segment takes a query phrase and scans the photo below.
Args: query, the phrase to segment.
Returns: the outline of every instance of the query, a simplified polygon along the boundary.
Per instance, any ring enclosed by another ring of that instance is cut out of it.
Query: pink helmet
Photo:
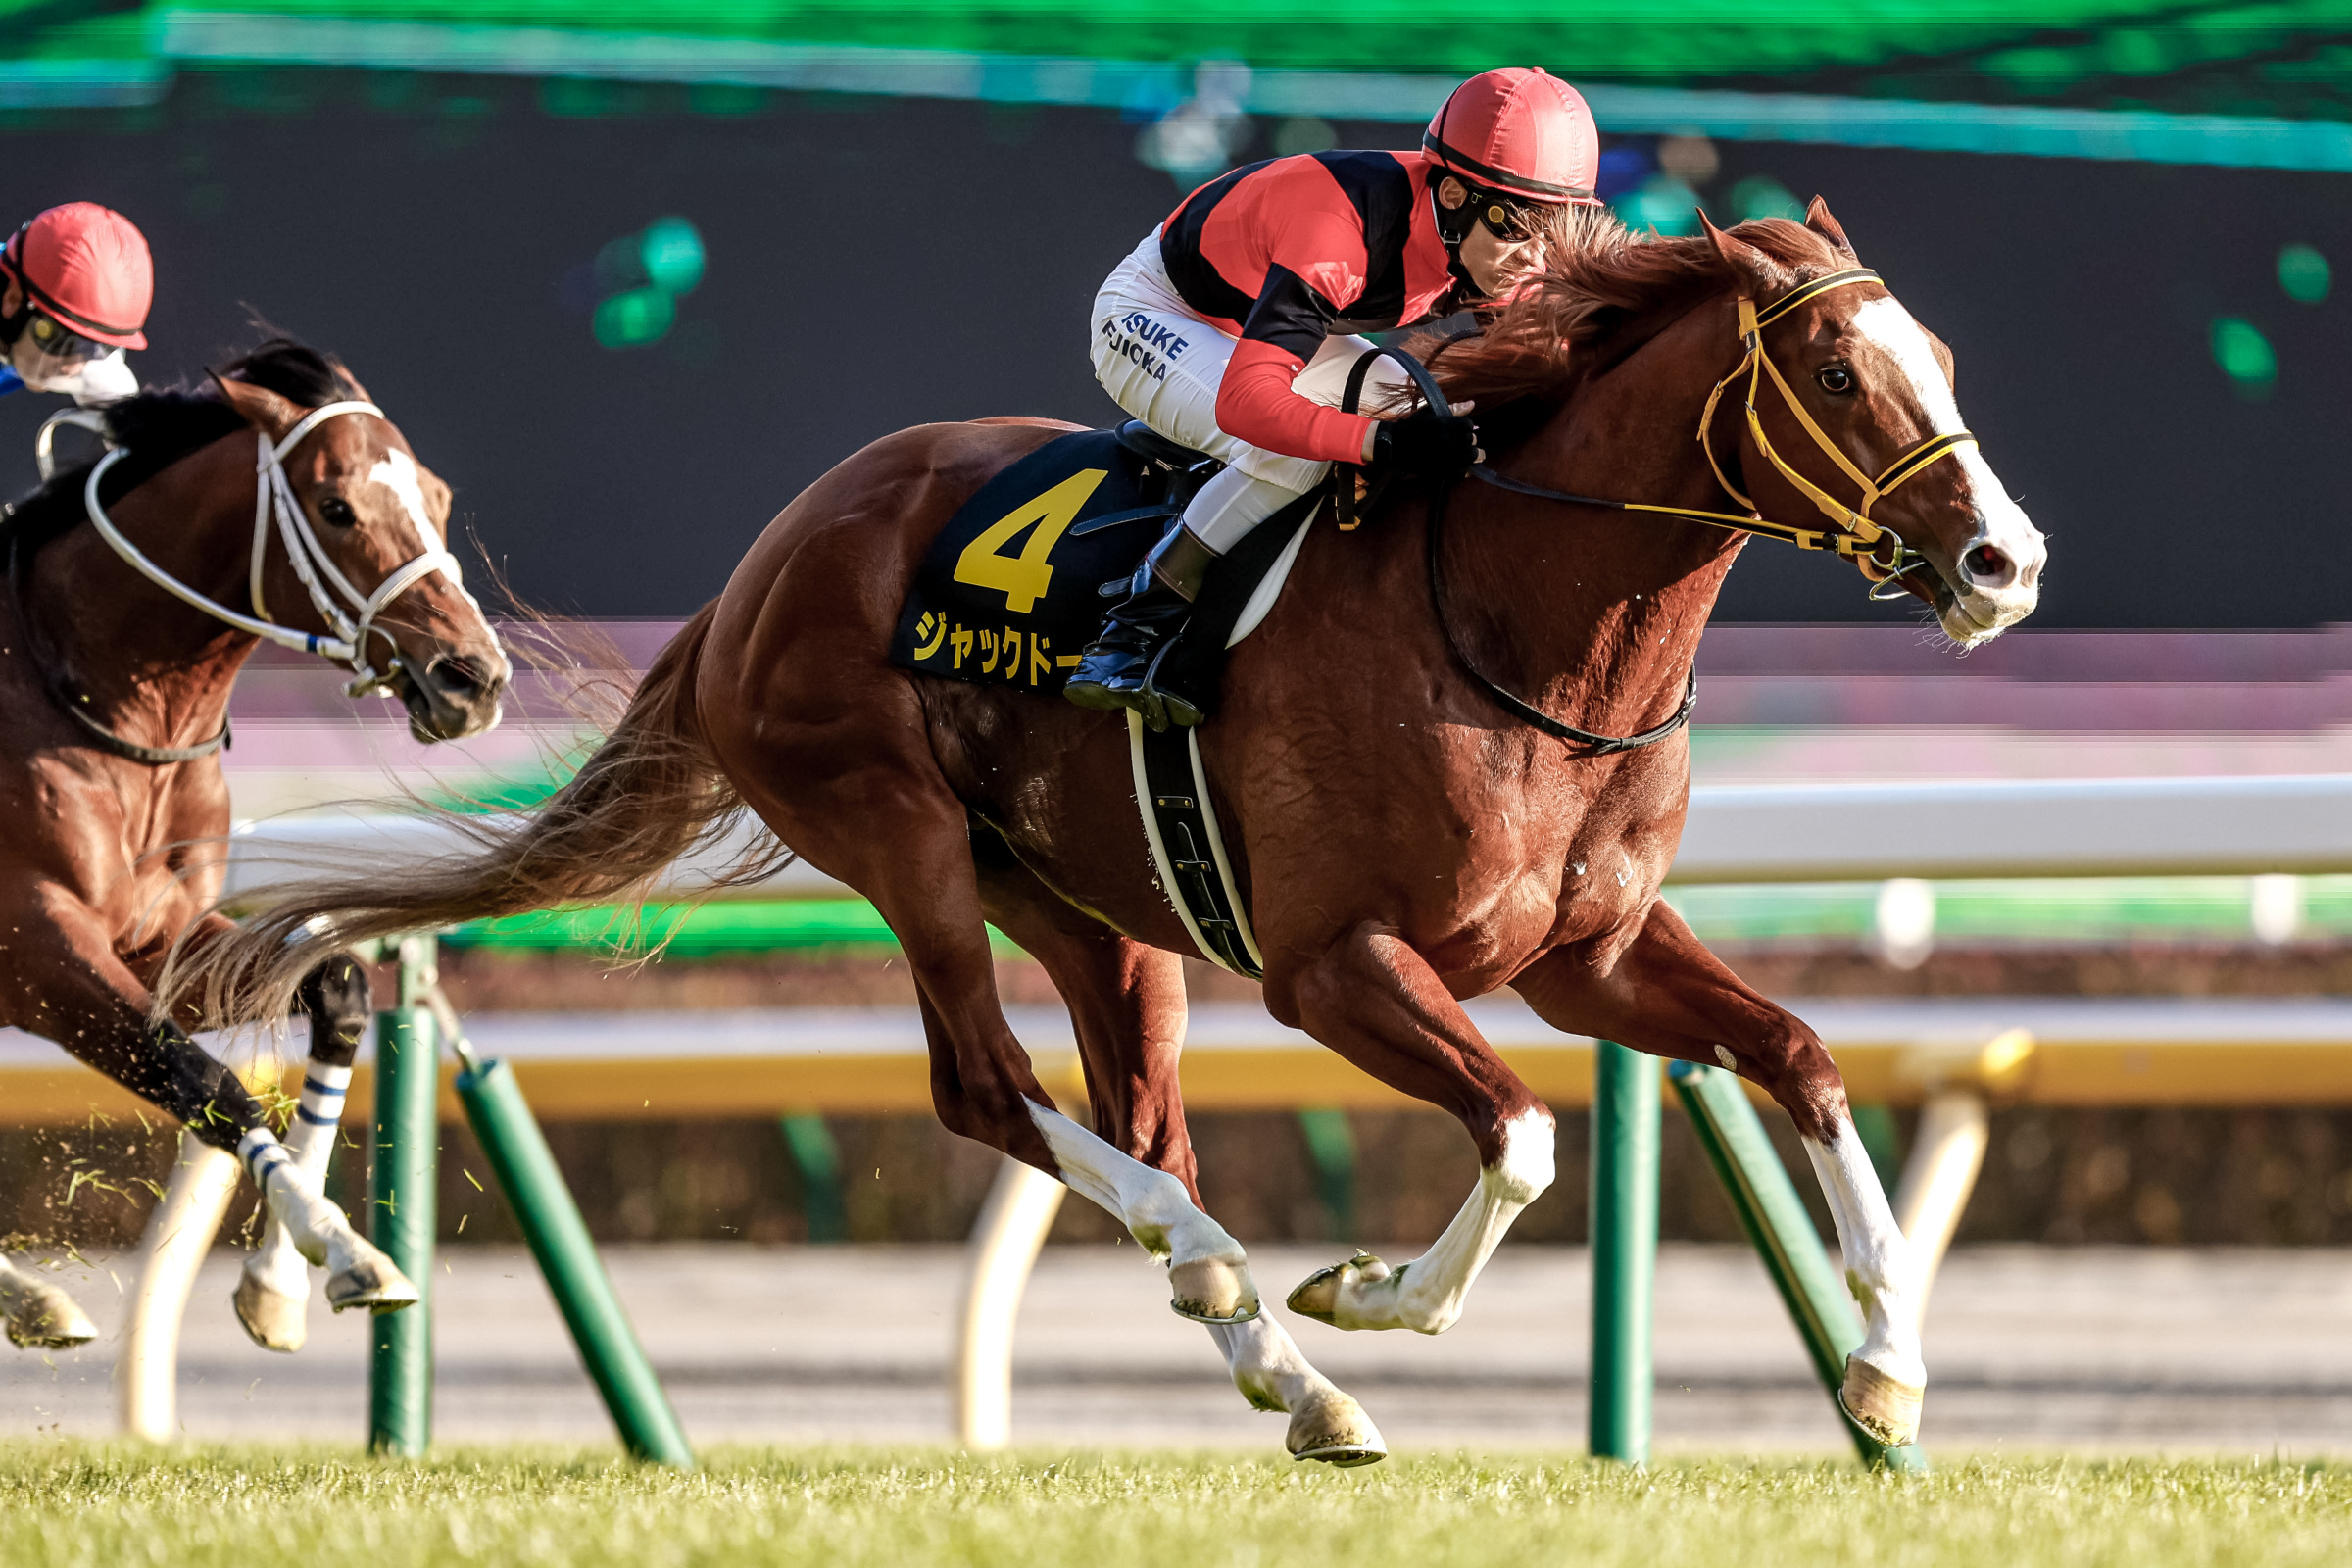
[[[1453,91],[1429,125],[1421,147],[1434,162],[1471,183],[1530,202],[1594,204],[1599,153],[1597,133],[1589,106],[1575,87],[1538,68],[1500,68],[1471,77]]]
[[[75,202],[45,210],[20,228],[0,255],[0,262],[24,288],[27,306],[48,316],[76,334],[106,346],[136,349],[148,347],[142,328],[153,300],[153,265],[148,245],[137,227],[118,213],[94,203]]]

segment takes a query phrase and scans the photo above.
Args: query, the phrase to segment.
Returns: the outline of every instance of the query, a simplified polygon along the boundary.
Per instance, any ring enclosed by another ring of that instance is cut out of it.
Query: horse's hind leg
[[[1288,1298],[1291,1309],[1344,1329],[1407,1329],[1438,1335],[1458,1320],[1469,1290],[1515,1218],[1553,1179],[1553,1120],[1548,1110],[1494,1054],[1434,972],[1391,928],[1368,924],[1341,933],[1305,960],[1285,952],[1268,974],[1267,1004],[1278,1019],[1306,1031],[1384,1083],[1453,1112],[1473,1137],[1483,1167],[1478,1184],[1455,1218],[1420,1257],[1393,1269],[1380,1258],[1364,1255],[1310,1275]]]
[[[22,1348],[71,1348],[94,1341],[98,1330],[65,1291],[0,1256],[0,1318],[10,1343]]]
[[[1546,955],[1513,983],[1539,1014],[1562,1029],[1616,1041],[1655,1054],[1724,1066],[1758,1084],[1791,1116],[1825,1194],[1837,1229],[1848,1284],[1864,1311],[1866,1340],[1848,1360],[1840,1399],[1851,1415],[1883,1443],[1899,1447],[1917,1435],[1926,1380],[1919,1340],[1917,1267],[1852,1122],[1841,1076],[1816,1034],[1799,1020],[1751,990],[1710,954],[1661,900],[1622,956],[1604,973],[1571,950]]]
[[[1194,1155],[1186,1128],[1177,1069],[1187,1012],[1181,963],[1175,955],[1135,943],[1070,908],[1015,862],[994,831],[975,825],[973,843],[990,918],[1039,960],[1069,1007],[1085,1066],[1093,1129],[1122,1154],[1181,1181],[1194,1206],[1200,1207]],[[1386,1444],[1362,1407],[1310,1365],[1279,1323],[1263,1314],[1245,1321],[1207,1324],[1238,1389],[1253,1407],[1291,1415],[1285,1446],[1294,1457],[1348,1466],[1384,1458]]]
[[[348,954],[337,954],[305,978],[297,995],[310,1022],[310,1041],[301,1095],[283,1145],[297,1166],[323,1186],[356,1055],[372,1009],[368,972]],[[307,1341],[308,1270],[288,1226],[274,1221],[267,1229],[262,1246],[246,1258],[233,1299],[238,1320],[255,1343],[269,1349],[291,1353]]]

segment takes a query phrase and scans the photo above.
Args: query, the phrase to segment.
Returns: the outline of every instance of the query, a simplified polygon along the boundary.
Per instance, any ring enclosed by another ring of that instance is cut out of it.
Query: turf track
[[[1958,1464],[1918,1482],[1868,1476],[1849,1465],[1669,1462],[1644,1473],[1564,1459],[1417,1459],[1351,1472],[1187,1455],[1028,1454],[980,1461],[930,1450],[720,1450],[693,1477],[641,1470],[589,1450],[455,1449],[422,1466],[359,1461],[320,1449],[211,1448],[163,1456],[132,1448],[23,1440],[0,1446],[0,1562],[11,1568],[122,1568],[151,1563],[186,1568],[399,1568],[429,1563],[676,1565],[721,1563],[1147,1568],[1382,1561],[1423,1567],[1526,1563],[1670,1568],[1934,1564],[2082,1568],[2259,1564],[2272,1568],[2352,1562],[2352,1468],[2275,1463],[2005,1461]]]

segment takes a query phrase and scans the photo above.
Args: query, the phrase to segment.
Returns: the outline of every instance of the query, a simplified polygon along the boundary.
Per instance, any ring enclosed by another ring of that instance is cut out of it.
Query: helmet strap
[[[1484,301],[1487,296],[1464,268],[1459,249],[1476,223],[1477,191],[1459,176],[1442,169],[1442,165],[1429,184],[1429,198],[1432,204],[1436,227],[1446,253],[1448,273],[1456,280],[1456,300],[1464,306]],[[1465,199],[1459,207],[1448,209],[1439,197],[1439,187],[1444,178],[1452,178],[1466,190]]]

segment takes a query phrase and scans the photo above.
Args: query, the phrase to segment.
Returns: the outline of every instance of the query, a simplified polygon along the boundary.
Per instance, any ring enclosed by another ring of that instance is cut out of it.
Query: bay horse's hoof
[[[1392,1271],[1385,1261],[1373,1254],[1360,1251],[1346,1262],[1327,1266],[1314,1272],[1290,1293],[1286,1303],[1292,1312],[1329,1325],[1338,1326],[1341,1292],[1347,1285],[1375,1283],[1389,1277]]]
[[[47,1282],[19,1276],[12,1280],[5,1296],[0,1296],[0,1311],[5,1311],[7,1339],[19,1348],[65,1349],[90,1343],[98,1336],[95,1326],[65,1291]]]
[[[1906,1447],[1917,1440],[1924,1397],[1923,1388],[1897,1381],[1868,1363],[1849,1355],[1838,1398],[1841,1408],[1872,1438],[1887,1447]]]
[[[297,1352],[307,1341],[307,1300],[305,1296],[291,1296],[271,1286],[249,1270],[243,1271],[231,1299],[238,1322],[254,1343],[266,1349],[282,1353]]]
[[[1388,1456],[1384,1439],[1355,1399],[1333,1388],[1322,1393],[1293,1414],[1285,1444],[1295,1460],[1324,1462],[1341,1469],[1378,1462]]]
[[[1171,1310],[1180,1317],[1209,1325],[1241,1323],[1256,1319],[1262,1307],[1245,1262],[1211,1257],[1171,1265],[1169,1271],[1172,1294]]]
[[[325,1284],[325,1298],[334,1312],[364,1307],[378,1315],[397,1311],[416,1303],[420,1298],[417,1289],[382,1251],[356,1235],[349,1240],[349,1253],[330,1274]]]

